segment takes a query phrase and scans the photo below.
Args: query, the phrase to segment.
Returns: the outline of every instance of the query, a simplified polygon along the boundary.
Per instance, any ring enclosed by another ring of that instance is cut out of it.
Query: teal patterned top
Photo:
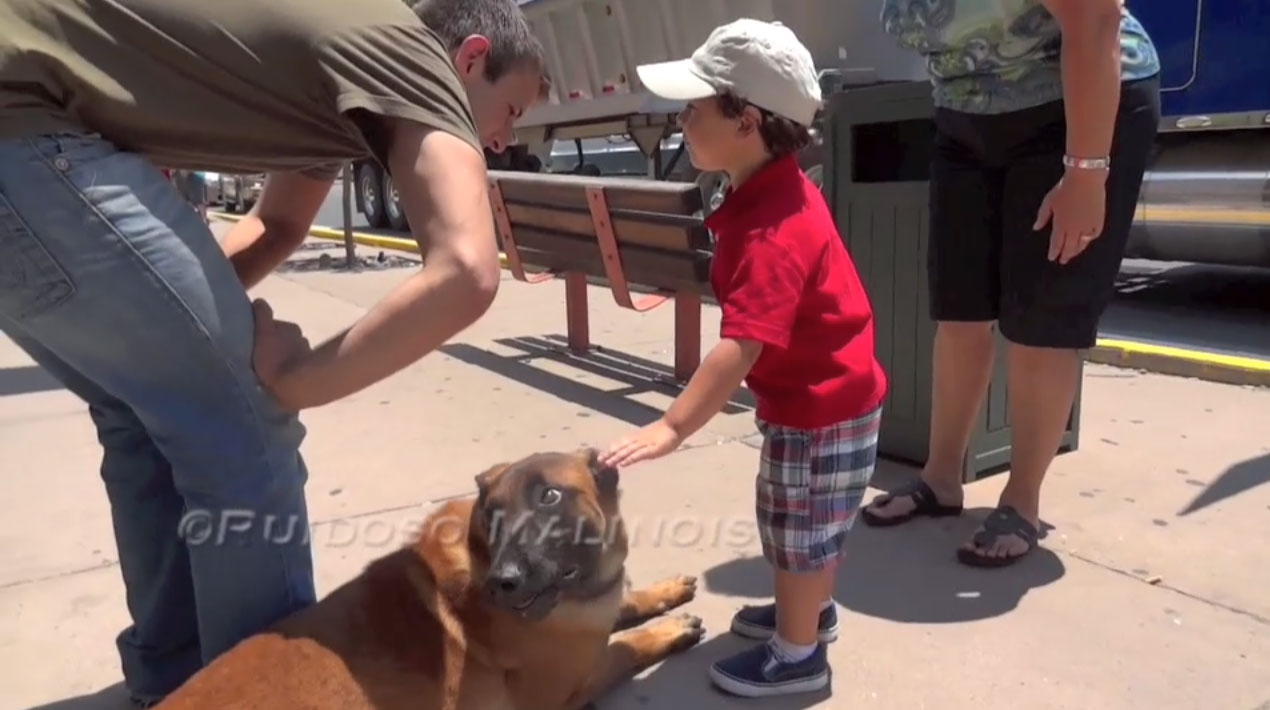
[[[896,37],[901,45],[924,54],[934,88],[935,105],[970,113],[1001,113],[1035,106],[1063,98],[1060,64],[1061,31],[1058,22],[1038,0],[883,0],[882,22],[886,32]],[[1161,71],[1157,53],[1145,29],[1127,9],[1122,9],[1121,36],[1122,80],[1151,77]]]

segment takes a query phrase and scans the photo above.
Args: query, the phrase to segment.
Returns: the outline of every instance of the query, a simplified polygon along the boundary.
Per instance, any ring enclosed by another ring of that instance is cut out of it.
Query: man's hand
[[[422,358],[478,319],[490,306],[496,294],[501,274],[488,190],[484,155],[470,144],[445,132],[403,120],[390,122],[389,168],[424,259],[423,268],[386,296],[348,330],[324,343],[287,371],[280,398],[287,406],[298,409],[325,404],[366,388]]]
[[[267,276],[295,251],[307,236],[318,211],[329,193],[333,180],[320,180],[296,173],[281,173],[268,176],[260,198],[249,214],[232,226],[222,240],[222,249],[233,265],[245,289],[251,289]]]
[[[285,406],[290,398],[286,395],[285,378],[287,370],[297,362],[311,353],[310,344],[296,323],[275,320],[271,307],[262,298],[253,301],[254,329],[253,368],[264,386]]]
[[[641,461],[661,457],[676,450],[682,442],[680,435],[664,419],[660,419],[619,440],[606,452],[601,456],[601,463],[606,466],[621,467],[631,465]]]

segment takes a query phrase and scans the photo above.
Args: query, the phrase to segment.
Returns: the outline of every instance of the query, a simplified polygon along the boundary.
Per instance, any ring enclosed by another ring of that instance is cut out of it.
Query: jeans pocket
[[[0,312],[16,321],[26,320],[64,303],[74,295],[76,289],[68,274],[7,200],[4,195],[0,195]]]

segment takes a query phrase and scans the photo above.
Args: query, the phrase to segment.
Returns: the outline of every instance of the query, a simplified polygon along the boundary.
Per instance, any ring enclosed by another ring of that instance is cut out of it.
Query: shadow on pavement
[[[36,365],[7,368],[0,368],[0,397],[58,390],[63,389],[63,385],[40,366]]]
[[[666,380],[672,373],[660,364],[598,347],[584,355],[569,354],[558,335],[546,338],[528,337],[501,339],[498,344],[524,354],[506,356],[468,344],[452,343],[440,348],[444,353],[461,361],[635,426],[643,426],[655,421],[663,414],[663,410],[634,400],[630,396],[650,392],[659,392],[674,397],[680,389]],[[533,362],[541,359],[568,365],[582,372],[625,384],[623,388],[616,390],[603,389],[536,367]],[[748,391],[739,390],[722,411],[728,415],[753,410],[753,401]]]
[[[27,710],[130,710],[134,707],[131,703],[127,692],[122,683],[118,683],[93,693],[69,698],[30,708]]]
[[[834,595],[839,604],[856,613],[903,623],[964,623],[1003,615],[1015,608],[1030,590],[1061,580],[1066,570],[1059,556],[1042,546],[1035,549],[1027,558],[1006,569],[990,570],[967,567],[956,560],[956,550],[971,534],[990,509],[969,509],[961,518],[954,521],[918,519],[894,528],[874,529],[858,521],[850,536],[845,557],[838,571]],[[772,572],[763,557],[740,558],[708,570],[703,577],[705,587],[713,593],[769,601],[772,595]]]
[[[662,415],[661,410],[550,372],[539,369],[530,364],[531,356],[508,357],[467,344],[453,343],[440,347],[441,351],[457,360],[529,386],[591,410],[626,422],[634,426],[643,426],[654,421]]]
[[[1264,455],[1232,466],[1181,511],[1177,515],[1183,517],[1226,499],[1240,494],[1258,486],[1270,483],[1270,455]]]
[[[762,710],[803,710],[832,697],[833,682],[820,691],[789,696],[765,698],[738,698],[715,688],[708,675],[710,664],[748,648],[757,642],[725,633],[726,629],[706,629],[712,637],[692,648],[670,657],[645,676],[621,685],[608,696],[595,703],[597,710],[627,710],[652,708],[709,710],[741,706]]]
[[[278,265],[275,271],[282,274],[291,273],[306,273],[320,271],[342,273],[360,273],[370,271],[382,271],[390,269],[415,268],[421,263],[417,260],[380,251],[375,257],[361,256],[354,260],[353,268],[349,268],[348,262],[343,253],[341,245],[338,257],[329,251],[323,251],[317,257],[292,258]]]
[[[633,386],[647,386],[651,383],[672,396],[681,391],[683,385],[675,380],[673,368],[655,361],[600,346],[592,346],[590,351],[582,355],[573,354],[567,350],[568,341],[566,336],[555,334],[540,338],[526,337],[498,341],[505,346],[518,348],[541,357],[551,357],[562,362],[566,362],[598,375],[624,381]],[[744,388],[739,388],[720,412],[729,415],[755,410],[756,402],[751,392]]]

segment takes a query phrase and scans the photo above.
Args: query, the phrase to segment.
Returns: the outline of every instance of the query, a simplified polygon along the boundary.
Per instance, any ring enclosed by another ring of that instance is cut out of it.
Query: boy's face
[[[679,121],[693,166],[702,171],[725,171],[737,162],[739,156],[748,156],[752,151],[754,141],[762,142],[758,130],[758,113],[750,107],[738,118],[728,117],[721,112],[716,97],[690,101],[679,115]]]

